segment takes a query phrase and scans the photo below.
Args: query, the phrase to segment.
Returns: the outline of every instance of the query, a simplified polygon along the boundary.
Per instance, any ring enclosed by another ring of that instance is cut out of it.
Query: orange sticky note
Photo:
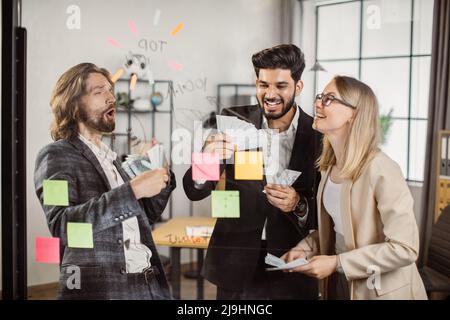
[[[35,258],[36,262],[41,263],[45,263],[60,264],[60,238],[55,238],[37,237],[35,240]]]
[[[263,155],[261,151],[245,151],[243,152],[235,152],[235,180],[263,180]]]
[[[180,23],[172,30],[171,35],[174,36],[184,27],[183,23]]]

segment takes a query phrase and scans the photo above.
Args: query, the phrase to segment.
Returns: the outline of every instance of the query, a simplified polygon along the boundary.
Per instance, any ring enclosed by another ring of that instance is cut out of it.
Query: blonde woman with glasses
[[[321,293],[325,299],[427,299],[426,293],[415,263],[419,252],[419,243],[418,230],[413,211],[413,200],[400,168],[397,164],[378,148],[380,137],[380,129],[377,100],[372,90],[365,84],[353,78],[337,75],[316,98],[315,106],[316,112],[313,128],[324,134],[323,150],[318,162],[322,177],[317,196],[318,206],[318,229],[304,239],[282,257],[288,262],[301,258],[307,258],[309,263],[287,271],[303,273],[314,278],[323,279]]]

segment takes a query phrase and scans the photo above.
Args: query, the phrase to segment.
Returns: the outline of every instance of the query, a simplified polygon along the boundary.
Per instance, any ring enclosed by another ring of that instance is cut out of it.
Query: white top
[[[334,229],[337,234],[343,235],[343,231],[341,213],[341,202],[340,197],[342,184],[338,184],[333,182],[329,176],[325,184],[323,195],[323,204],[327,212],[331,217],[334,223]]]
[[[145,269],[151,266],[150,260],[152,253],[148,247],[141,243],[141,239],[138,221],[136,216],[122,221],[124,251],[126,263],[126,273],[140,273]],[[91,150],[94,153],[103,169],[112,189],[122,185],[124,182],[113,162],[117,158],[117,154],[102,142],[100,148],[80,134],[79,137]]]

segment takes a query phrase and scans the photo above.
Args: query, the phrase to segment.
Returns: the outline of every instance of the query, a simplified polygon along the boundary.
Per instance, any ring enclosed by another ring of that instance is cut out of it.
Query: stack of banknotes
[[[132,178],[146,171],[155,169],[160,168],[167,167],[167,161],[166,159],[163,145],[159,144],[156,144],[144,154],[132,154],[127,156],[125,160],[122,164],[122,168],[126,171],[128,175]]]

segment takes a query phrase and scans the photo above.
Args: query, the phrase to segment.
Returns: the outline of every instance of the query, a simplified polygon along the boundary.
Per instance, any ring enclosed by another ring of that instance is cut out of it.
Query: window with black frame
[[[337,74],[353,76],[367,83],[374,91],[379,101],[383,140],[381,148],[400,165],[407,181],[423,182],[424,159],[428,112],[428,99],[431,51],[433,0],[357,0],[320,4],[316,7],[317,19],[316,58],[326,71],[317,73],[317,94],[321,91],[332,77]]]

